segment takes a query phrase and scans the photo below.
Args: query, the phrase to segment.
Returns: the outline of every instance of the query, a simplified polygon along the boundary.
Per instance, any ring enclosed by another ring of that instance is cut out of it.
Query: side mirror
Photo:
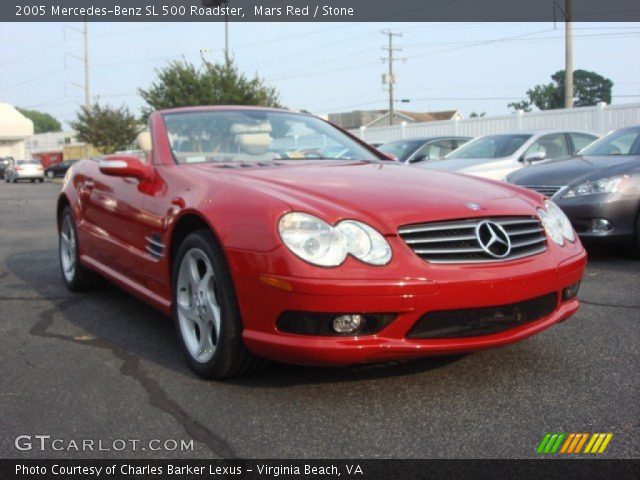
[[[152,151],[152,144],[151,133],[148,131],[144,131],[139,133],[136,139],[136,143],[143,152],[148,153]]]
[[[415,157],[411,160],[411,163],[417,163],[429,160],[429,158],[426,154],[422,154]]]
[[[544,160],[546,157],[546,153],[544,152],[537,152],[527,155],[524,159],[524,163],[527,164],[531,164],[540,161]]]
[[[146,178],[149,172],[149,167],[142,162],[141,162],[140,158],[134,155],[109,155],[99,161],[99,168],[101,173],[111,176],[135,178],[139,180]]]

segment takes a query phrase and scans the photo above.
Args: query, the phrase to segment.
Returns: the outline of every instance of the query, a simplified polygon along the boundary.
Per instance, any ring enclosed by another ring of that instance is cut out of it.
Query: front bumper
[[[256,355],[287,363],[318,365],[346,365],[439,355],[457,354],[510,344],[531,336],[573,315],[579,308],[578,299],[561,302],[561,291],[582,278],[587,256],[579,243],[571,247],[573,255],[560,257],[550,250],[537,256],[492,265],[430,266],[416,256],[411,259],[423,274],[402,277],[357,279],[307,277],[267,274],[268,278],[278,280],[269,285],[260,279],[265,277],[264,270],[254,270],[250,267],[264,268],[269,262],[245,252],[234,251],[228,252],[244,325],[243,340],[248,349]],[[557,293],[559,301],[555,310],[547,316],[499,333],[473,337],[428,339],[407,339],[407,334],[421,316],[431,311],[507,305],[551,293]],[[377,334],[355,337],[313,336],[284,333],[276,329],[276,320],[281,313],[287,310],[336,313],[396,313],[398,318]],[[331,273],[322,270],[325,277]]]
[[[632,239],[635,233],[637,215],[640,208],[640,196],[623,195],[617,194],[600,194],[564,199],[554,199],[554,201],[567,215],[579,236],[584,239],[617,239],[621,240]],[[593,231],[592,226],[592,220],[603,219],[611,223],[612,228],[607,231]]]

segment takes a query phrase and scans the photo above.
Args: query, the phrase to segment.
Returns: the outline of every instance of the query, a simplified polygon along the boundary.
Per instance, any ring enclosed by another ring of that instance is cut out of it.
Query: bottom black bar
[[[0,460],[0,480],[43,479],[72,480],[97,479],[118,480],[231,478],[244,479],[372,479],[475,479],[549,479],[560,478],[564,480],[577,479],[613,479],[620,480],[640,478],[640,460],[597,460],[593,459],[541,460],[367,460],[346,459],[322,460],[32,460],[12,460]]]

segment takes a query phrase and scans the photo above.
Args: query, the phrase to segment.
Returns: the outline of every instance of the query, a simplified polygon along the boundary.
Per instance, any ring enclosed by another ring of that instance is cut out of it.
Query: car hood
[[[294,163],[282,162],[243,167],[208,164],[188,165],[202,174],[206,173],[224,178],[237,185],[243,185],[276,198],[288,204],[292,210],[302,211],[319,216],[332,223],[347,218],[365,221],[390,234],[395,232],[398,226],[421,222],[494,215],[533,215],[542,197],[534,192],[526,193],[521,189],[508,185],[458,174],[416,168],[391,162],[378,163],[319,161],[313,162],[299,161]],[[480,209],[475,210],[467,205],[472,202],[478,205]]]
[[[620,174],[637,167],[640,163],[640,156],[631,156],[611,155],[609,156],[589,156],[569,157],[547,161],[515,172],[508,176],[508,182],[523,185],[549,185],[553,186],[574,185],[591,178],[599,178],[604,176]]]

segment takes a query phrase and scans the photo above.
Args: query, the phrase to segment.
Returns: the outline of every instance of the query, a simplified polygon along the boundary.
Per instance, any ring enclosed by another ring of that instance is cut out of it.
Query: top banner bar
[[[80,21],[103,22],[151,22],[155,21],[214,22],[219,21],[242,22],[430,22],[436,21],[450,22],[564,22],[567,17],[576,22],[631,22],[640,21],[640,3],[635,0],[509,0],[256,0],[13,0],[1,0],[0,5],[0,22],[71,22]]]

